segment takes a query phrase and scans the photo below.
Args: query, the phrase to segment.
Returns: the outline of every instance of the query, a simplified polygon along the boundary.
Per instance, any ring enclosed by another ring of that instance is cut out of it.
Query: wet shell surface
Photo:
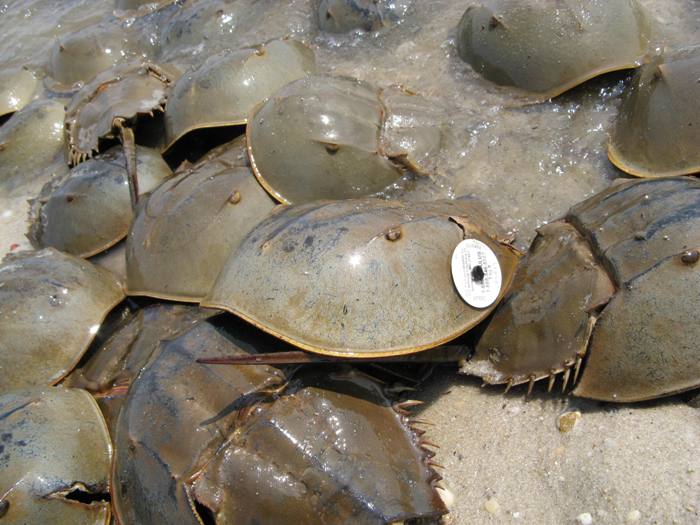
[[[254,107],[287,83],[296,80],[313,72],[315,68],[314,54],[310,48],[298,41],[291,39],[274,40],[262,45],[235,51],[226,51],[211,56],[202,65],[180,77],[173,87],[165,112],[166,150],[186,134],[196,129],[237,125],[244,125]]]
[[[406,354],[437,346],[465,332],[487,316],[494,306],[475,308],[466,303],[455,290],[450,271],[451,260],[456,246],[464,239],[476,239],[486,244],[499,261],[502,280],[499,299],[508,288],[519,256],[504,240],[505,234],[494,222],[486,208],[475,200],[465,199],[408,205],[393,201],[365,199],[309,204],[282,209],[254,229],[231,255],[203,305],[228,310],[268,332],[309,351],[330,355],[361,358]]]
[[[612,71],[637,67],[647,52],[649,44],[650,25],[644,12],[636,0],[608,0],[604,1],[572,0],[564,2],[552,0],[523,1],[519,0],[484,0],[468,7],[457,27],[457,47],[461,58],[472,66],[475,71],[496,84],[517,88],[539,99],[554,97],[596,76]]]
[[[280,525],[304,523],[333,524],[382,524],[417,518],[436,518],[446,511],[432,484],[439,478],[430,467],[429,459],[407,419],[394,410],[380,383],[358,372],[345,369],[290,377],[286,372],[265,365],[256,367],[203,365],[195,361],[198,357],[242,355],[283,344],[226,315],[199,324],[178,338],[162,343],[159,351],[134,382],[118,421],[113,482],[115,511],[121,523],[199,523]]]
[[[112,454],[112,445],[104,420],[94,399],[86,391],[58,386],[15,391],[0,397],[0,485],[2,489],[0,504],[2,522],[10,524],[105,525],[110,522],[109,473]]]
[[[47,75],[55,82],[47,84],[50,89],[60,91],[73,89],[91,81],[99,74],[118,64],[131,60],[148,60],[154,53],[154,49],[135,33],[115,24],[101,24],[82,29],[57,40],[52,48],[47,65]]]
[[[120,148],[114,148],[73,168],[67,177],[47,183],[33,205],[30,239],[36,248],[51,247],[81,257],[89,257],[105,250],[126,237],[133,218],[128,189],[124,155]],[[140,193],[146,193],[152,190],[173,173],[156,150],[138,146],[137,151]]]
[[[247,127],[248,148],[252,166],[259,181],[274,198],[285,204],[298,204],[324,199],[340,199],[366,196],[383,190],[403,174],[400,164],[416,169],[439,149],[440,135],[434,123],[428,128],[419,116],[434,113],[418,97],[401,90],[399,97],[394,91],[386,97],[396,102],[394,112],[383,103],[382,91],[364,82],[350,78],[311,76],[289,84],[278,91],[256,110]]]
[[[149,115],[154,111],[163,109],[171,80],[169,74],[155,65],[137,63],[115,67],[101,74],[74,95],[67,109],[65,120],[71,163],[75,164],[84,160],[100,150],[100,139],[110,138],[114,139],[118,138],[114,128],[115,120],[120,119],[128,121],[140,115]]]
[[[700,46],[665,58],[658,57],[637,72],[622,104],[608,148],[608,156],[617,167],[630,174],[641,177],[658,177],[691,174],[700,172],[700,75]]]
[[[697,290],[700,285],[700,266],[697,262],[700,243],[700,182],[690,178],[670,178],[619,184],[573,207],[564,219],[543,227],[517,272],[512,289],[497,310],[477,346],[475,355],[462,366],[464,372],[480,376],[489,383],[514,385],[549,378],[551,388],[557,375],[562,373],[565,388],[571,375],[574,394],[601,400],[624,402],[644,400],[698,387],[700,374],[697,342],[700,319]]]
[[[41,91],[40,82],[33,73],[23,68],[4,68],[0,73],[0,117],[17,111],[21,109],[33,99]]]
[[[208,293],[231,251],[237,247],[248,232],[267,216],[275,204],[257,182],[247,166],[232,166],[224,160],[211,160],[199,164],[191,169],[176,175],[156,189],[138,210],[127,240],[127,294],[132,295],[144,295],[165,299],[198,302]]]
[[[37,173],[47,167],[54,158],[61,154],[65,146],[63,124],[65,113],[63,104],[53,100],[36,100],[16,113],[0,128],[0,190],[11,194],[20,187],[33,181]]]
[[[114,276],[84,260],[50,249],[35,252],[26,252],[6,257],[0,268],[0,365],[2,369],[0,376],[0,392],[26,387],[55,384],[73,369],[90,344],[105,317],[124,297],[120,283]]]
[[[323,31],[331,33],[343,33],[354,30],[376,31],[390,24],[398,22],[412,4],[412,0],[321,0],[318,4],[317,13],[319,28]]]

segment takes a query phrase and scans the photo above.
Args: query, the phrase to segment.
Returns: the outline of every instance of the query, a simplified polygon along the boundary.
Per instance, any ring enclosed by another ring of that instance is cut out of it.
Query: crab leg
[[[132,210],[136,208],[138,201],[138,193],[139,195],[137,172],[137,160],[134,134],[132,129],[124,124],[123,119],[116,119],[114,123],[115,127],[120,131],[120,138],[123,147],[126,160],[126,167]]]

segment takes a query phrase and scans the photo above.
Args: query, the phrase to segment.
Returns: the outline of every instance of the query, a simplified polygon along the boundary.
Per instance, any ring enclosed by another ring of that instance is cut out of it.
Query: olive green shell
[[[11,392],[0,397],[0,486],[2,490],[0,506],[5,510],[0,518],[3,524],[103,525],[110,523],[109,475],[112,452],[111,442],[104,420],[94,399],[86,391],[59,387],[45,387]],[[88,504],[73,498],[77,495],[93,497],[98,501]]]
[[[401,176],[400,163],[416,169],[439,147],[440,137],[434,137],[437,130],[403,124],[407,122],[421,123],[418,119],[411,120],[412,113],[425,111],[426,106],[417,102],[418,97],[408,103],[411,96],[404,90],[402,98],[393,96],[398,110],[406,112],[406,119],[389,120],[392,111],[383,104],[381,91],[364,82],[349,78],[310,76],[289,84],[278,91],[255,111],[247,126],[248,148],[252,167],[258,180],[273,197],[284,204],[298,204],[324,199],[342,199],[366,196],[383,190]],[[402,136],[415,139],[417,143],[409,150],[399,147]]]
[[[147,60],[154,52],[147,45],[148,40],[117,24],[101,24],[84,28],[57,40],[51,50],[47,65],[47,75],[56,82],[48,84],[52,90],[64,91],[92,81],[96,76],[118,64],[131,60]]]
[[[693,50],[677,54],[668,59],[658,58],[639,69],[627,92],[619,113],[608,147],[608,158],[620,169],[632,175],[643,177],[660,177],[700,173],[700,47]]]
[[[592,2],[588,0],[483,0],[468,7],[457,27],[457,46],[460,57],[487,79],[497,84],[514,87],[542,99],[554,97],[596,76],[612,71],[637,67],[647,52],[650,34],[650,25],[644,12],[636,0],[611,0]]]
[[[53,100],[38,100],[29,104],[12,116],[0,129],[0,191],[11,193],[18,187],[30,181],[56,157],[60,155],[64,148],[63,122],[65,114],[63,103]]]
[[[253,230],[230,257],[203,305],[228,310],[272,334],[306,350],[323,354],[355,358],[367,358],[406,354],[434,347],[464,333],[486,317],[493,308],[472,308],[457,293],[451,275],[451,260],[454,249],[464,238],[475,238],[487,244],[499,259],[502,275],[501,297],[508,288],[519,256],[504,240],[505,235],[486,209],[475,200],[442,201],[409,205],[394,201],[366,199],[319,203],[283,208]]]
[[[0,117],[20,110],[34,98],[40,90],[40,82],[33,73],[23,68],[4,68],[0,73]]]
[[[197,364],[196,358],[247,355],[285,345],[228,315],[200,323],[178,338],[165,342],[133,384],[119,418],[116,435],[113,504],[120,523],[239,524],[279,525],[309,523],[328,525],[384,524],[415,518],[434,518],[446,512],[434,489],[433,480],[437,478],[406,419],[394,411],[379,382],[358,372],[325,370],[296,378],[268,366],[222,366]]]
[[[574,381],[581,376],[573,394],[609,401],[637,401],[666,395],[700,386],[700,363],[696,342],[700,333],[700,303],[696,292],[700,283],[700,266],[695,262],[700,241],[700,181],[689,178],[669,178],[627,182],[612,187],[573,207],[564,219],[543,227],[517,272],[512,289],[496,311],[477,346],[475,355],[463,365],[463,372],[479,375],[488,383],[520,384],[550,377],[550,389],[557,374],[563,372],[565,387],[572,372]]]
[[[6,257],[0,268],[0,362],[3,372],[0,376],[0,393],[14,389],[55,384],[73,369],[88,347],[105,317],[124,297],[121,285],[114,276],[84,260],[50,249],[34,252],[26,252]]]
[[[117,66],[101,74],[75,94],[68,106],[65,118],[70,164],[76,164],[90,157],[99,150],[99,140],[106,138],[118,139],[114,126],[116,119],[128,121],[140,115],[152,114],[155,110],[163,110],[171,80],[169,74],[155,65],[138,63]]]
[[[127,182],[124,154],[120,148],[114,148],[100,156],[74,167],[67,177],[47,183],[32,206],[32,223],[29,237],[36,248],[51,247],[81,257],[89,257],[105,250],[126,237],[133,218]],[[137,151],[137,162],[139,177],[139,189],[141,193],[150,192],[173,173],[159,154],[154,150],[138,146]]]
[[[127,295],[145,295],[162,299],[198,302],[208,293],[227,257],[251,229],[267,216],[275,204],[258,184],[249,168],[242,166],[231,166],[224,161],[211,160],[173,177],[154,191],[138,210],[127,240]]]
[[[211,56],[198,68],[183,75],[174,85],[165,111],[166,150],[187,133],[200,128],[244,125],[254,107],[287,83],[308,75],[315,70],[314,52],[301,42],[291,39],[274,40],[262,45],[235,51],[226,51]]]

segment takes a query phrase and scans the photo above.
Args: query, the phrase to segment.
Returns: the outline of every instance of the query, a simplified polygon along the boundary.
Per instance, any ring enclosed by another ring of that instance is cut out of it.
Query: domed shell
[[[467,331],[487,316],[494,306],[475,308],[466,303],[456,291],[451,274],[451,260],[456,246],[465,238],[474,238],[486,244],[499,260],[502,282],[498,298],[508,289],[519,255],[503,240],[505,236],[484,207],[474,200],[444,201],[407,205],[394,201],[366,199],[316,203],[281,209],[252,231],[228,260],[210,293],[201,305],[228,310],[270,333],[306,350],[322,354],[359,358],[408,354],[439,345]]]
[[[700,58],[700,47],[680,53],[666,59],[658,58],[640,68],[626,94],[608,147],[608,158],[621,170],[639,177],[661,177],[691,174],[700,172]]]
[[[56,384],[74,368],[86,350],[109,311],[124,299],[121,283],[107,271],[99,269],[87,261],[50,249],[36,252],[25,252],[7,257],[0,267],[0,361],[3,372],[0,376],[0,393],[32,386]]]
[[[468,7],[457,27],[457,46],[460,57],[471,65],[475,71],[496,84],[515,87],[541,99],[554,97],[596,76],[612,71],[637,67],[647,52],[649,41],[650,25],[644,12],[636,0],[608,0],[603,2],[584,0],[571,0],[564,2],[549,0],[524,1],[520,0],[484,0]]]
[[[319,27],[323,31],[334,33],[342,33],[357,29],[368,31],[379,30],[384,24],[377,0],[320,0],[317,10]]]
[[[251,229],[264,219],[275,204],[258,184],[248,167],[231,167],[214,160],[196,166],[190,171],[178,174],[155,190],[138,210],[127,240],[127,295],[143,295],[165,299],[198,302],[208,293],[227,257]]]
[[[56,82],[49,83],[50,89],[58,91],[66,91],[82,85],[91,81],[99,74],[118,64],[134,59],[146,60],[153,54],[153,50],[143,46],[142,42],[148,42],[143,37],[139,38],[132,31],[126,30],[118,25],[102,24],[81,29],[56,41],[51,51],[47,65],[47,75]]]
[[[274,40],[259,46],[233,51],[225,51],[210,57],[198,68],[183,75],[174,85],[165,111],[166,150],[186,134],[196,129],[237,125],[244,125],[254,107],[286,84],[312,73],[315,68],[314,52],[301,42],[291,39]]]
[[[32,205],[32,223],[29,237],[36,248],[51,247],[81,257],[89,257],[105,250],[126,237],[133,217],[128,189],[124,155],[121,148],[114,148],[100,156],[74,167],[66,178],[49,182]],[[155,150],[138,146],[137,153],[140,192],[145,193],[153,190],[173,172]]]
[[[40,82],[33,73],[23,68],[4,68],[0,73],[0,117],[20,110],[34,98],[40,90]]]
[[[379,90],[364,82],[348,78],[311,76],[289,84],[278,91],[256,110],[248,123],[246,133],[251,164],[258,180],[275,199],[286,204],[298,204],[324,199],[340,199],[366,196],[381,191],[401,176],[402,172],[398,166],[382,154],[380,140],[385,111],[379,97]]]
[[[12,391],[0,397],[0,433],[3,453],[0,457],[0,486],[4,487],[0,500],[3,522],[13,524],[106,525],[110,522],[109,475],[112,453],[111,440],[99,409],[91,395],[83,390],[54,387]],[[89,504],[73,498],[77,495],[96,499]]]
[[[139,115],[151,114],[155,110],[163,110],[171,80],[171,76],[158,66],[138,63],[118,66],[101,74],[75,94],[68,106],[65,119],[71,164],[76,164],[92,156],[94,152],[99,151],[100,139],[107,138],[119,138],[114,129],[115,119],[131,120]]]
[[[696,341],[699,336],[700,305],[696,292],[700,277],[697,249],[700,245],[700,181],[682,177],[622,183],[598,194],[572,208],[564,219],[543,227],[517,272],[512,289],[496,311],[479,342],[474,355],[463,367],[463,372],[480,376],[488,383],[518,384],[549,377],[551,389],[557,374],[563,373],[565,387],[573,371],[574,394],[609,401],[625,402],[645,400],[700,386],[700,371]]]
[[[65,113],[63,104],[55,100],[45,99],[32,102],[16,113],[0,128],[0,190],[12,194],[18,188],[25,185],[36,178],[37,173],[44,169],[56,158],[60,159],[65,146],[63,124]]]
[[[428,453],[420,448],[418,438],[402,415],[392,408],[391,401],[378,381],[354,370],[324,370],[294,377],[270,366],[225,366],[197,364],[199,357],[246,356],[282,343],[226,315],[199,324],[179,337],[164,342],[131,387],[116,430],[113,503],[120,523],[230,523],[348,525],[382,524],[418,518],[436,518],[446,511],[433,486],[438,477],[428,464]]]

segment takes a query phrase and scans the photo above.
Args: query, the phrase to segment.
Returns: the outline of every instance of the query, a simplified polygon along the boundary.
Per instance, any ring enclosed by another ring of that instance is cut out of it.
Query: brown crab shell
[[[203,162],[167,181],[154,191],[137,211],[126,245],[127,281],[127,295],[143,295],[162,299],[198,302],[206,296],[231,250],[235,249],[248,232],[270,213],[275,204],[257,182],[248,167],[231,165],[224,159]],[[227,154],[235,156],[230,147]]]
[[[81,257],[90,257],[111,247],[126,237],[133,218],[128,189],[124,155],[121,148],[114,148],[97,157],[89,160],[73,168],[67,177],[54,180],[46,184],[37,198],[33,200],[30,215],[31,228],[28,237],[36,248],[50,247]],[[137,146],[137,157],[140,193],[150,192],[173,173],[156,150]]]
[[[275,525],[304,523],[333,524],[383,524],[408,519],[437,517],[447,512],[433,487],[438,477],[429,464],[431,454],[423,450],[406,417],[395,411],[380,382],[353,370],[315,372],[297,377],[266,365],[253,367],[204,365],[196,362],[198,357],[244,355],[285,345],[226,314],[199,324],[178,338],[162,343],[158,352],[132,385],[118,422],[113,479],[113,505],[121,523],[165,522],[197,525],[207,520],[221,524],[252,523]]]
[[[0,392],[27,387],[56,384],[75,367],[93,339],[105,317],[125,297],[121,285],[114,276],[86,261],[50,248],[36,252],[24,252],[6,257],[0,268],[0,359],[3,369],[0,379]]]
[[[621,170],[638,177],[664,177],[700,173],[700,81],[700,47],[677,53],[667,58],[659,57],[640,68],[628,89],[618,115],[616,124],[608,145],[608,155],[611,162]]]
[[[83,390],[58,387],[45,387],[16,391],[0,396],[0,442],[3,452],[0,456],[0,484],[3,488],[0,505],[3,510],[1,518],[4,523],[13,524],[26,523],[68,525],[107,525],[110,521],[110,504],[106,500],[109,487],[109,475],[112,452],[111,440],[98,406],[90,394]],[[82,503],[75,494],[79,496],[96,498],[93,503]]]
[[[118,65],[101,74],[74,95],[67,109],[65,121],[70,163],[76,164],[90,157],[100,149],[100,139],[115,139],[119,138],[115,130],[115,120],[131,121],[140,115],[149,115],[156,111],[163,111],[172,75],[156,65],[147,63]]]
[[[626,182],[612,187],[573,207],[564,219],[543,227],[518,271],[511,291],[496,311],[477,346],[474,356],[463,365],[462,371],[482,377],[486,383],[514,385],[549,378],[551,389],[558,374],[564,373],[564,388],[573,372],[573,383],[581,376],[573,394],[602,400],[622,402],[638,401],[670,394],[700,386],[700,371],[696,344],[700,317],[697,294],[698,284],[697,248],[700,244],[700,181],[685,177]]]
[[[472,66],[475,71],[494,83],[515,88],[538,100],[552,98],[592,78],[609,72],[638,67],[646,55],[649,44],[650,24],[645,12],[636,0],[608,0],[604,2],[591,2],[587,0],[570,0],[563,2],[548,0],[529,1],[515,0],[482,0],[468,6],[457,28],[457,48],[461,58]]]
[[[294,39],[279,39],[257,46],[233,51],[225,51],[211,56],[203,64],[192,71],[185,73],[174,85],[165,111],[166,151],[185,135],[198,129],[241,125],[245,125],[253,108],[287,83],[308,75],[315,70],[314,53],[308,46]]]
[[[484,319],[496,305],[476,309],[467,304],[456,291],[451,274],[451,259],[455,247],[466,237],[482,240],[496,255],[501,265],[502,281],[499,300],[509,287],[520,254],[505,241],[506,236],[486,208],[474,199],[411,204],[375,199],[361,199],[332,202],[323,201],[311,204],[281,208],[249,233],[237,250],[232,253],[202,305],[227,310],[268,332],[305,350],[321,354],[353,358],[369,358],[409,354],[437,346],[462,334]]]

